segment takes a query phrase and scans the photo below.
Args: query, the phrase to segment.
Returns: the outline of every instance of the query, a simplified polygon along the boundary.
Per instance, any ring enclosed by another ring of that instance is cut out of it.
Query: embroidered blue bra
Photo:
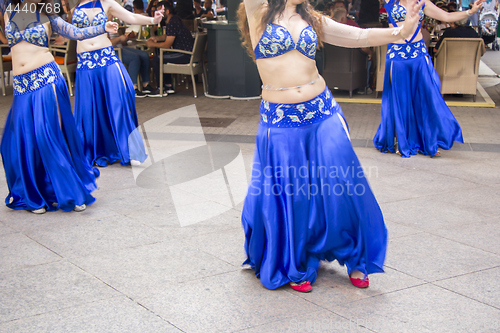
[[[387,3],[387,1],[384,6],[388,14],[388,18],[392,25],[397,28],[397,22],[403,22],[405,19],[407,11],[397,0],[392,0]],[[424,10],[425,4],[419,11],[419,17],[420,15],[419,23],[423,22],[424,16]],[[406,40],[407,43],[411,43],[417,35],[420,30],[420,25],[418,25],[417,29],[409,41]]]
[[[297,50],[304,55],[314,60],[318,41],[317,35],[311,26],[308,26],[302,30],[297,43],[294,42],[290,33],[285,27],[270,23],[267,26],[254,51],[255,55],[255,59],[276,57],[293,50]]]
[[[39,12],[36,13],[37,17],[37,21],[29,23],[23,31],[20,31],[17,25],[13,20],[13,18],[17,11],[13,11],[5,28],[6,37],[9,45],[11,47],[22,41],[25,41],[34,45],[44,47],[48,47],[48,37],[46,31],[44,27],[40,22]]]
[[[77,27],[82,28],[92,26],[100,25],[107,22],[107,16],[99,0],[96,1],[92,1],[82,5],[77,6],[74,11],[72,18],[72,24]],[[90,22],[87,14],[81,9],[91,9],[93,8],[100,8],[101,12],[98,13],[93,17],[92,22]]]

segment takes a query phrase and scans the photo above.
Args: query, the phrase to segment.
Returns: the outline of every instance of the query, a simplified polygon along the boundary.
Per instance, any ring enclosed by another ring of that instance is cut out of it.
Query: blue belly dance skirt
[[[135,91],[127,71],[116,55],[112,47],[102,49],[78,54],[77,74],[76,75],[75,116],[78,129],[83,138],[85,154],[89,161],[103,167],[120,160],[121,164],[125,166],[130,164],[130,160],[144,161],[147,157],[142,139],[139,132],[134,130],[138,127],[137,115],[135,105]]]
[[[90,166],[83,153],[83,146],[75,125],[66,84],[58,66],[54,61],[25,74],[14,76],[14,96],[12,106],[8,115],[1,143],[1,151],[9,192],[5,202],[9,208],[32,210],[45,208],[49,211],[60,209],[67,211],[73,210],[75,205],[91,204],[96,200],[89,194],[96,189],[95,179],[99,172]]]
[[[408,44],[388,44],[381,109],[381,123],[373,140],[374,146],[382,152],[395,152],[395,137],[397,137],[399,151],[403,157],[409,157],[418,153],[434,156],[440,148],[447,150],[451,148],[455,141],[463,143],[461,128],[445,102],[440,92],[440,82],[439,77],[433,66],[424,42],[420,41]]]
[[[346,265],[349,273],[356,270],[369,274],[383,271],[387,242],[387,233],[382,214],[351,144],[342,111],[328,89],[308,102],[293,104],[279,104],[262,101],[260,110],[261,118],[256,138],[256,148],[251,180],[243,208],[242,221],[246,239],[245,244],[247,259],[244,264],[250,264],[263,285],[269,289],[275,289],[290,282],[315,281],[320,260],[337,261]]]

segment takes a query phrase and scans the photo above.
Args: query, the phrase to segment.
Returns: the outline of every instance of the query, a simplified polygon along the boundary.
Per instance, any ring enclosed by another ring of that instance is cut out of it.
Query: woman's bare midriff
[[[305,56],[296,50],[293,50],[279,56],[271,58],[259,59],[256,62],[263,84],[265,87],[262,91],[262,98],[267,101],[274,103],[299,103],[312,99],[324,91],[326,84],[323,78],[319,77],[315,61]],[[298,88],[292,88],[299,86]]]
[[[77,46],[77,53],[87,52],[97,50],[108,47],[112,45],[106,33],[95,37],[86,39],[84,40],[78,41]]]
[[[12,61],[13,75],[20,75],[34,70],[50,62],[54,61],[54,57],[50,52],[48,48],[34,45],[25,41],[21,41],[15,45],[11,49]]]

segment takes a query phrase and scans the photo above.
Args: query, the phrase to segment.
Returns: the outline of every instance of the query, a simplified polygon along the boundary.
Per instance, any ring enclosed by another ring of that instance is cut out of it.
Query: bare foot
[[[359,271],[353,271],[352,273],[351,271],[350,277],[356,279],[364,279],[364,273],[363,273]]]

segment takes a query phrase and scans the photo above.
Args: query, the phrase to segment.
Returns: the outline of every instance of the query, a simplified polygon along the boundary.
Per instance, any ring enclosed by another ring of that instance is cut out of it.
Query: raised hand
[[[159,10],[155,11],[154,15],[154,19],[153,20],[154,24],[156,24],[160,23],[163,18],[164,10],[162,5],[162,8]]]
[[[106,33],[107,32],[112,34],[117,33],[118,29],[118,24],[115,22],[110,22],[108,21],[105,26]]]
[[[406,14],[404,23],[401,29],[401,35],[406,38],[410,38],[414,33],[419,23],[420,16],[419,15],[419,11],[424,5],[426,0],[409,0],[406,5]],[[479,0],[477,1],[483,1]]]
[[[470,14],[473,14],[477,12],[482,6],[483,2],[485,2],[485,0],[478,0],[474,2],[471,9],[469,10]]]

